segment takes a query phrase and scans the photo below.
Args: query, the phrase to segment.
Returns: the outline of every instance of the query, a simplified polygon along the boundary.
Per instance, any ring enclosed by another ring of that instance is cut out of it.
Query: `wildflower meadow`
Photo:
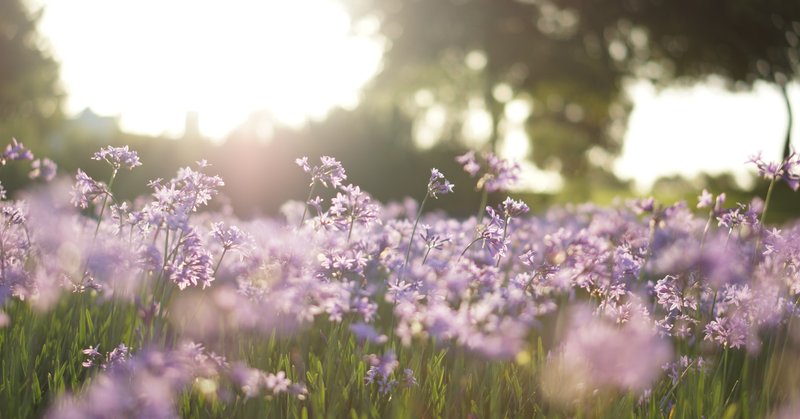
[[[134,149],[107,146],[92,157],[107,167],[106,179],[95,180],[83,171],[59,174],[50,159],[38,159],[15,139],[0,156],[0,164],[29,166],[34,184],[11,199],[0,189],[0,418],[259,418],[263,417],[390,418],[724,418],[800,418],[800,225],[770,225],[769,206],[773,188],[800,186],[800,159],[795,152],[782,162],[768,162],[755,155],[750,162],[770,183],[768,195],[748,203],[727,202],[725,191],[699,191],[696,202],[661,203],[651,198],[619,202],[606,207],[588,204],[533,209],[507,192],[519,179],[519,166],[488,152],[454,156],[475,183],[455,186],[435,167],[417,195],[398,203],[380,203],[348,179],[346,170],[334,156],[299,157],[295,163],[308,177],[307,201],[285,203],[281,217],[238,219],[224,203],[210,206],[226,185],[205,160],[179,169],[171,180],[152,179],[151,194],[126,202],[115,194],[114,181],[146,166]],[[472,217],[456,218],[425,208],[433,200],[445,200],[463,188],[482,192]],[[492,206],[489,195],[510,195]]]

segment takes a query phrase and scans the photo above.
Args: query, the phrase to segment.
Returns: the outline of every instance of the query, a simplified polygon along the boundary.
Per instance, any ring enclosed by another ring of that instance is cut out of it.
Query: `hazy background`
[[[800,131],[790,116],[799,114],[800,87],[794,82],[800,68],[800,2],[761,0],[712,1],[708,0],[597,0],[352,0],[236,1],[0,0],[0,139],[17,138],[38,153],[54,157],[68,177],[79,166],[103,180],[105,167],[87,159],[99,146],[127,144],[140,152],[145,166],[120,178],[118,185],[127,196],[145,192],[146,179],[171,176],[179,166],[206,157],[227,182],[225,193],[242,216],[273,212],[288,199],[304,199],[308,180],[292,161],[299,156],[331,155],[344,162],[350,180],[382,200],[421,197],[430,167],[439,167],[456,185],[457,194],[435,204],[456,214],[468,214],[479,200],[472,183],[452,159],[467,149],[492,150],[523,165],[525,178],[517,192],[540,210],[551,202],[609,201],[615,196],[654,194],[663,200],[693,199],[703,187],[743,199],[765,191],[744,161],[758,151],[777,161]],[[777,191],[776,218],[800,215],[798,200],[783,186]],[[24,170],[4,167],[3,182],[12,191],[25,183]]]

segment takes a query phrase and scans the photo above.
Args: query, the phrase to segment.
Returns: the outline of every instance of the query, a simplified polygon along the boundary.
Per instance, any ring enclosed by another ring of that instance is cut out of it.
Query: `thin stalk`
[[[352,234],[353,228],[355,221],[354,217],[351,214],[350,220],[348,233],[347,238],[348,245]]]
[[[705,226],[703,232],[700,245],[700,248],[703,249],[707,234],[710,229],[711,222],[713,218],[714,212],[713,210],[709,212],[709,215]]]
[[[480,225],[484,216],[485,212],[485,208],[488,201],[488,192],[484,187],[482,190],[481,200],[478,213],[477,221],[477,225]]]
[[[503,234],[502,238],[501,245],[504,245],[507,235],[508,225],[510,221],[511,217],[507,217],[504,224]],[[496,263],[496,267],[499,267],[500,262],[501,258],[500,254],[498,252],[498,255]]]
[[[481,240],[481,237],[478,237],[468,244],[468,245],[461,253],[458,259],[460,262],[460,260],[471,246],[480,240]]]
[[[303,225],[303,223],[307,214],[308,206],[308,201],[310,201],[316,185],[316,182],[312,182],[307,199],[304,202],[304,210],[299,226],[301,229]]]
[[[224,246],[223,251],[215,267],[213,272],[213,276],[216,277],[217,272],[225,255],[228,250],[228,248]]]
[[[422,214],[423,209],[425,204],[427,200],[430,195],[430,191],[427,191],[425,196],[419,207],[409,240],[409,244],[406,252],[404,264],[401,273],[401,278],[404,273],[409,261],[411,251],[414,237],[417,226]]]
[[[107,203],[109,195],[111,195],[111,190],[117,174],[119,169],[114,169],[108,184],[108,189],[104,197],[103,201],[97,222],[96,228],[94,234],[95,239],[98,234],[99,230]]]
[[[427,248],[422,261],[422,265],[424,265],[431,250],[431,248],[429,247]]]
[[[5,269],[5,259],[6,261],[5,252],[4,240],[5,234],[5,229],[4,227],[3,235],[0,239],[0,278],[4,281],[6,280]]]
[[[644,278],[647,265],[651,256],[652,250],[653,241],[654,241],[657,228],[658,221],[656,217],[653,217],[650,221],[650,229],[649,236],[645,258],[640,268],[638,279],[639,282],[642,282]]]
[[[774,186],[776,182],[776,178],[774,175],[770,182],[765,200],[764,209],[761,215],[759,223],[759,233],[756,240],[756,253],[755,257],[757,258],[760,250],[761,241],[761,237],[764,229],[764,224]]]

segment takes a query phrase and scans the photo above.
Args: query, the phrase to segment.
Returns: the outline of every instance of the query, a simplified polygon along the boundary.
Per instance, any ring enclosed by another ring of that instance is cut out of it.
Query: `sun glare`
[[[77,112],[88,106],[100,114],[119,115],[122,129],[153,134],[181,135],[186,112],[199,113],[201,131],[206,136],[222,138],[255,111],[267,111],[279,124],[298,125],[309,119],[322,118],[333,106],[354,107],[359,101],[359,88],[377,71],[382,49],[371,37],[352,34],[349,17],[334,0],[255,1],[236,0],[223,3],[182,0],[163,1],[75,0],[68,2],[41,0],[33,4],[46,7],[41,29],[49,39],[62,65],[62,77],[69,93],[68,111]]]

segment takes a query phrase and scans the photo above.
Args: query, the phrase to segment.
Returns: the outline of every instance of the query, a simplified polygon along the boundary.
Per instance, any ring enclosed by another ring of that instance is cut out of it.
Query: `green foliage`
[[[55,128],[61,117],[61,104],[64,94],[59,84],[59,67],[44,41],[37,33],[37,24],[42,12],[29,12],[26,0],[5,0],[0,3],[0,72],[0,139],[7,143],[13,135],[31,148],[35,153],[41,151],[47,135],[51,129]]]
[[[718,362],[701,369],[688,367],[675,385],[665,377],[655,385],[651,397],[640,402],[637,395],[601,392],[570,408],[549,404],[542,396],[540,376],[548,358],[541,337],[531,338],[529,349],[515,361],[486,361],[459,348],[430,341],[416,341],[408,348],[392,340],[388,345],[396,351],[402,366],[413,369],[419,385],[395,390],[391,395],[381,395],[375,387],[364,383],[367,367],[364,356],[382,349],[370,344],[358,343],[348,329],[349,321],[334,323],[319,319],[298,334],[287,336],[239,333],[235,336],[206,343],[209,348],[226,355],[230,361],[242,360],[255,368],[270,371],[285,370],[289,379],[306,383],[309,393],[304,400],[285,395],[249,398],[235,391],[225,401],[206,395],[194,387],[182,395],[178,402],[181,416],[188,418],[296,418],[485,417],[490,418],[539,417],[555,418],[582,417],[628,418],[763,417],[792,396],[791,388],[797,388],[795,360],[798,355],[786,341],[792,337],[781,333],[769,336],[761,352],[755,356],[743,350],[722,350]],[[84,391],[97,372],[82,367],[81,350],[91,345],[110,349],[126,338],[139,323],[134,305],[103,302],[90,295],[73,294],[59,303],[50,313],[39,313],[24,302],[15,300],[5,307],[13,322],[0,331],[0,399],[4,418],[40,417],[60,393]],[[786,350],[786,356],[776,356]]]

